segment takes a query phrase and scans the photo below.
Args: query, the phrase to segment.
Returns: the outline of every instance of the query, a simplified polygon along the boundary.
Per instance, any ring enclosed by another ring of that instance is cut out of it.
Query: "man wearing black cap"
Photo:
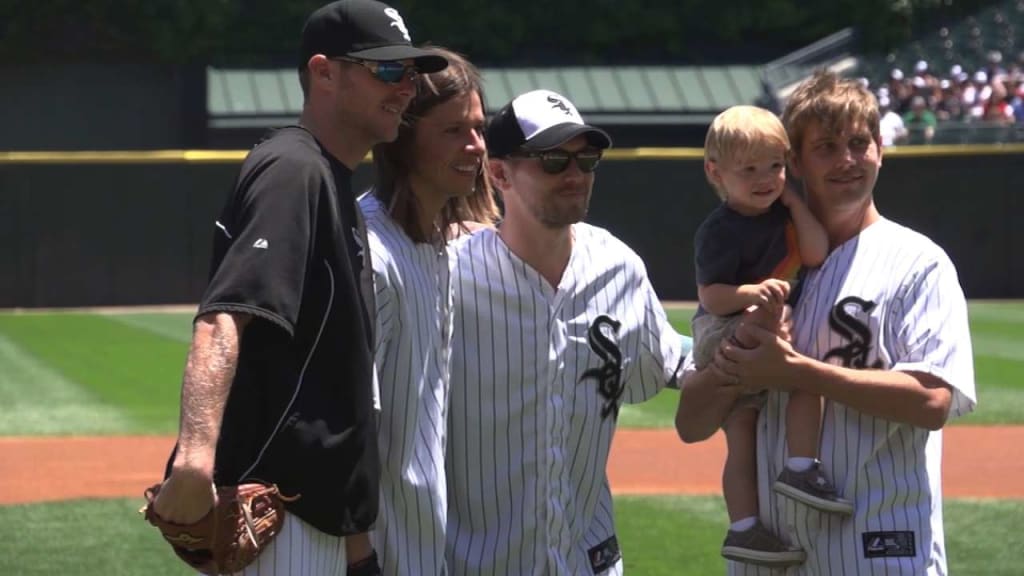
[[[587,211],[598,162],[612,141],[604,131],[584,123],[574,105],[561,94],[539,89],[517,97],[494,116],[485,134],[492,178],[504,201],[505,218],[496,229],[484,228],[457,247],[447,467],[449,494],[449,516],[446,558],[451,574],[622,574],[622,562],[614,528],[612,501],[605,470],[620,404],[646,400],[672,380],[687,346],[671,327],[637,254],[606,231],[582,222]]]
[[[339,0],[314,11],[303,28],[298,69],[305,100],[299,124],[279,129],[252,150],[243,164],[235,189],[216,223],[211,278],[195,319],[194,335],[183,380],[180,432],[166,478],[153,509],[167,521],[188,525],[202,518],[214,504],[213,486],[233,485],[258,480],[277,484],[283,494],[293,497],[282,531],[245,573],[268,575],[345,575],[347,561],[360,561],[362,555],[346,555],[347,536],[368,532],[377,516],[379,461],[376,442],[372,357],[372,289],[365,230],[351,187],[351,172],[374,144],[395,139],[403,112],[413,96],[416,74],[444,69],[445,58],[411,45],[408,27],[395,9],[374,0]]]

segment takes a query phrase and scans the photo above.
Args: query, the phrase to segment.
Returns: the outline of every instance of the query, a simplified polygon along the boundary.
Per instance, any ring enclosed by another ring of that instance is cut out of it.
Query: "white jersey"
[[[769,528],[807,550],[806,564],[790,570],[789,574],[883,574],[892,575],[947,574],[943,532],[941,478],[942,433],[863,414],[840,403],[825,401],[820,452],[824,471],[844,497],[854,502],[855,514],[847,519],[819,512],[775,494],[769,487],[784,466],[786,394],[772,392],[758,422],[758,480],[761,518]],[[972,354],[965,299],[954,267],[944,251],[923,235],[883,218],[832,252],[820,269],[809,271],[793,319],[794,347],[804,355],[847,367],[923,372],[940,378],[954,389],[949,418],[968,414],[976,404]],[[732,574],[772,574],[767,570],[731,562]]]
[[[381,409],[378,436],[381,461],[380,510],[373,538],[384,575],[435,575],[444,573],[444,549],[447,503],[444,463],[451,321],[450,259],[446,247],[427,243],[414,243],[389,215],[377,197],[367,193],[359,201],[366,220],[374,275],[376,322],[375,365],[378,377]]]
[[[557,289],[510,251],[494,229],[482,229],[457,246],[449,444],[447,467],[449,482],[448,567],[453,575],[555,575],[622,574],[622,564],[615,533],[612,499],[605,470],[620,403],[644,401],[656,393],[671,379],[682,357],[681,337],[671,328],[638,255],[606,231],[586,224],[576,224],[573,252]]]

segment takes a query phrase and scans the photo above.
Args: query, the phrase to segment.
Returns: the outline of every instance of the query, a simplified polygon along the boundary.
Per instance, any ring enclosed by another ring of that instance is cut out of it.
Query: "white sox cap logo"
[[[386,15],[394,21],[390,25],[397,28],[402,34],[406,41],[411,41],[411,37],[402,17],[396,9],[388,7],[384,11]]]
[[[552,103],[552,107],[562,110],[565,114],[571,116],[572,112],[566,104],[564,100],[553,96],[548,96],[547,98],[548,102]]]
[[[567,123],[584,125],[583,119],[576,108],[569,100],[557,93],[547,90],[536,90],[524,94],[513,100],[512,105],[522,131],[526,140],[553,126]]]

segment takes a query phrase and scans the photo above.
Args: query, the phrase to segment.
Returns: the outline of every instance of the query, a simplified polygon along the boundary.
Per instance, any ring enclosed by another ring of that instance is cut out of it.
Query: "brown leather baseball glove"
[[[173,524],[162,519],[153,511],[153,502],[162,484],[157,484],[147,489],[144,494],[147,504],[140,512],[144,514],[146,520],[158,529],[177,555],[193,569],[210,576],[241,571],[252,562],[279,532],[283,523],[285,511],[283,502],[296,499],[282,496],[276,485],[250,483],[241,485],[217,488],[217,505],[201,519],[190,525]]]

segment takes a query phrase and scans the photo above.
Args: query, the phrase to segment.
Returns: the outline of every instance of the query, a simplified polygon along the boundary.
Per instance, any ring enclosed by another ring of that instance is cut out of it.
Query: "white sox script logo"
[[[831,329],[849,342],[846,346],[836,346],[824,356],[823,360],[827,362],[834,358],[838,359],[842,366],[856,368],[881,368],[883,364],[879,358],[869,366],[868,356],[872,348],[872,334],[867,324],[846,311],[846,307],[850,305],[854,306],[864,313],[870,313],[877,304],[854,296],[849,296],[839,301],[831,311],[829,322]]]
[[[406,41],[411,41],[411,39],[407,28],[402,18],[397,10],[393,8],[386,8],[384,11],[387,16],[393,20],[390,26],[396,27],[403,35]]]
[[[605,401],[601,411],[601,415],[603,419],[611,415],[616,420],[619,412],[619,401],[623,394],[624,388],[622,381],[623,363],[622,353],[617,343],[602,331],[605,327],[614,338],[622,324],[606,315],[599,315],[591,325],[588,331],[588,342],[591,348],[603,361],[602,367],[587,369],[581,376],[579,382],[589,379],[596,380],[598,387],[598,391]]]

